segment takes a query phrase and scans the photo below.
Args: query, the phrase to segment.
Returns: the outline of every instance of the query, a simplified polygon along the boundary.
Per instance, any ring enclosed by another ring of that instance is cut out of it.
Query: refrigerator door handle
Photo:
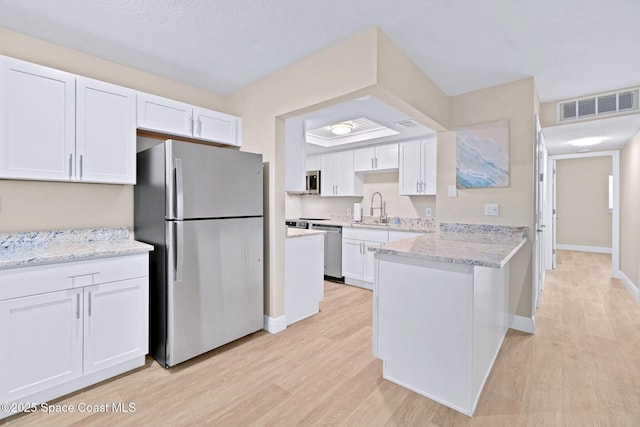
[[[175,215],[176,219],[183,219],[184,208],[183,204],[184,200],[183,174],[182,159],[176,157],[174,161],[175,169],[175,192],[176,208]]]
[[[175,254],[175,283],[182,282],[183,278],[183,272],[184,250],[184,240],[183,221],[174,221],[175,233],[175,240],[174,244]]]

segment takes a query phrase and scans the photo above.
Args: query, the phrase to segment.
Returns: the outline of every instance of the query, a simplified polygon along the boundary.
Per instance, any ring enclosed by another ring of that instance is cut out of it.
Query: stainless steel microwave
[[[320,194],[321,182],[321,170],[316,170],[314,171],[306,171],[306,187],[305,194]]]

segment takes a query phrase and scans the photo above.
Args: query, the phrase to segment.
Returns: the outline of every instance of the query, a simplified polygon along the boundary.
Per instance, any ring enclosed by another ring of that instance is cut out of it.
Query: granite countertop
[[[291,238],[304,237],[313,235],[317,235],[326,234],[326,231],[321,230],[307,229],[303,229],[291,227],[287,228],[287,238]]]
[[[153,246],[148,244],[136,241],[131,238],[128,228],[101,228],[99,229],[63,230],[32,232],[0,233],[0,269],[4,269],[54,263],[76,261],[95,258],[130,255],[145,253],[153,250]]]
[[[390,217],[388,223],[381,223],[378,217],[363,216],[362,221],[357,222],[347,215],[331,215],[331,219],[327,220],[322,220],[308,221],[313,224],[328,225],[333,225],[345,227],[364,228],[404,231],[410,231],[426,233],[430,233],[435,231],[435,221],[431,218],[392,217]],[[397,218],[397,223],[394,223],[395,218]]]
[[[502,268],[525,243],[527,239],[527,227],[521,227],[476,225],[465,224],[441,224],[440,229],[436,232],[384,244],[378,247],[373,247],[369,249],[379,254],[388,254],[450,263],[489,267],[494,268]]]

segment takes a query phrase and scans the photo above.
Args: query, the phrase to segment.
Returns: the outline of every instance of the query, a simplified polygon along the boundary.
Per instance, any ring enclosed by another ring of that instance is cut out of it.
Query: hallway
[[[640,308],[620,281],[611,277],[611,255],[580,252],[559,251],[557,269],[547,272],[546,284],[536,318],[536,335],[532,336],[510,330],[492,373],[481,397],[476,416],[503,415],[505,423],[532,425],[581,425],[616,426],[640,424]],[[520,414],[515,419],[510,414]]]

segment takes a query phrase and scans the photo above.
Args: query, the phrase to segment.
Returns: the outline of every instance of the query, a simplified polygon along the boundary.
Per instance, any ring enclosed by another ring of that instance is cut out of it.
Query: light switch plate
[[[425,217],[429,217],[428,218],[432,217],[432,208],[425,208]]]
[[[454,198],[457,197],[457,189],[455,185],[450,185],[448,188],[448,195],[450,198]]]

